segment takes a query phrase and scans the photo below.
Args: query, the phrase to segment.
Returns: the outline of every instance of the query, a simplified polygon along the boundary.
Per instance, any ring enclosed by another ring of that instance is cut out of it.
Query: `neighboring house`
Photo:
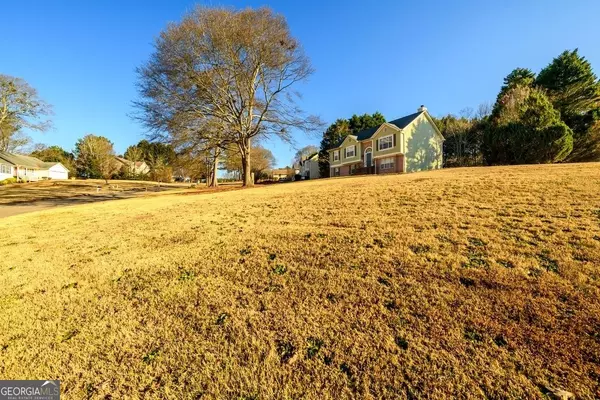
[[[293,168],[285,167],[287,168],[273,169],[272,172],[272,179],[275,180],[292,180],[294,176],[295,171]]]
[[[333,148],[329,150],[330,176],[345,176],[353,174],[376,174],[410,172],[442,168],[443,160],[443,153],[442,149],[444,138],[429,114],[426,107],[421,106],[416,113],[385,123],[373,128],[346,137]]]
[[[307,157],[301,161],[300,175],[306,179],[316,179],[320,178],[320,173],[318,159],[318,152]]]
[[[34,157],[13,154],[0,151],[0,181],[12,177],[25,181],[35,181],[45,179],[68,179],[69,171],[64,165],[58,162],[44,162]]]
[[[131,174],[140,175],[144,175],[150,172],[150,168],[148,166],[144,161],[140,161],[134,162],[121,157],[115,157],[115,159],[118,164],[120,170],[126,173]]]

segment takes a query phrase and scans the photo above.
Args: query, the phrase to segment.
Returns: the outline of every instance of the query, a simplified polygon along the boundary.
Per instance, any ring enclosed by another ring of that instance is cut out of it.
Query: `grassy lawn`
[[[168,195],[85,205],[0,219],[0,376],[4,379],[60,379],[64,398],[230,398],[260,399],[283,398],[332,399],[355,398],[542,398],[548,387],[565,389],[584,399],[600,398],[600,164],[560,165],[461,169],[402,175],[319,180],[197,196]]]

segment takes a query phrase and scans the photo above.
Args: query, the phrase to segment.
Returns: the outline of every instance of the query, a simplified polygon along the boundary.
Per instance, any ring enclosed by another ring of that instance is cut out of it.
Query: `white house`
[[[318,159],[318,153],[315,153],[302,160],[300,164],[301,164],[300,173],[305,179],[316,179],[320,178],[320,173]]]
[[[35,181],[45,179],[53,179],[57,180],[64,179],[68,179],[69,171],[66,167],[59,162],[44,162],[34,157],[12,154],[4,151],[0,151],[0,180],[4,180],[13,177],[23,181]]]

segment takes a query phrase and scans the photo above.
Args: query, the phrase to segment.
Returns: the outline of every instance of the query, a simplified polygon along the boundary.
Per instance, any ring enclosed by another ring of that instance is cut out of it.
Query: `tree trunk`
[[[212,187],[218,187],[217,166],[218,168],[218,156],[215,155],[213,158],[211,168],[210,178],[210,182],[209,186]]]
[[[242,160],[243,180],[243,187],[250,187],[254,185],[254,183],[251,172],[250,161],[250,139],[245,139],[240,147],[241,156]]]

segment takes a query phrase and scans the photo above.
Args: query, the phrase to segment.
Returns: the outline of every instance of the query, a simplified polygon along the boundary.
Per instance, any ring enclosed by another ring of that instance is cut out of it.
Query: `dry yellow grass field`
[[[405,175],[345,178],[284,184],[239,191],[192,196],[170,195],[92,204],[0,219],[0,376],[4,379],[60,379],[64,398],[344,399],[351,398],[543,398],[550,388],[564,389],[583,399],[600,398],[600,164],[560,165],[459,169]]]

